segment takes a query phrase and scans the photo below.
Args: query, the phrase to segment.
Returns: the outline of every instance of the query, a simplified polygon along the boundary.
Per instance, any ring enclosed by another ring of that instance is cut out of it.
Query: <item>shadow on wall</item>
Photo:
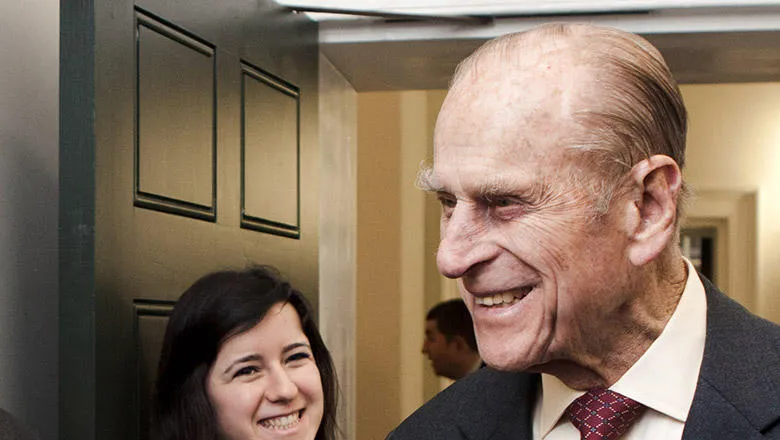
[[[40,157],[42,145],[34,145],[28,140],[13,135],[33,127],[25,127],[24,120],[19,126],[5,120],[0,135],[0,406],[37,432],[42,440],[57,439],[58,417],[58,257],[57,249],[58,201],[57,169],[45,168],[45,161],[57,162],[57,146],[55,141],[51,154],[55,157]],[[17,133],[7,133],[6,127],[16,128]],[[17,114],[24,115],[31,113],[21,110]]]
[[[58,249],[59,157],[59,2],[55,0],[30,0],[23,2],[0,1],[0,59],[5,60],[0,66],[0,407],[37,432],[40,440],[56,440],[58,436]]]

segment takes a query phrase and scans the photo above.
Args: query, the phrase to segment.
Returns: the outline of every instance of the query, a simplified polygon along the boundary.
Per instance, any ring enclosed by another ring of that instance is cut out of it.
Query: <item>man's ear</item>
[[[463,336],[459,335],[454,335],[451,340],[451,343],[454,344],[457,351],[463,351],[467,349],[468,348],[468,344]]]
[[[678,165],[671,157],[664,155],[655,155],[634,165],[629,174],[630,182],[636,190],[632,192],[634,194],[633,205],[630,209],[628,228],[631,242],[629,246],[629,259],[633,265],[642,266],[656,258],[666,247],[676,233],[677,199],[682,183],[682,175]]]

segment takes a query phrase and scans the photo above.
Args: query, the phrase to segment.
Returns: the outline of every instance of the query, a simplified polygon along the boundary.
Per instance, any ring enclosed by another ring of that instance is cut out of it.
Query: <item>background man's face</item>
[[[425,336],[422,351],[428,358],[431,362],[432,367],[435,373],[439,376],[451,377],[452,353],[454,349],[454,344],[448,342],[446,336],[439,331],[435,320],[426,320],[425,325]]]
[[[576,99],[577,81],[587,74],[559,59],[541,56],[520,71],[506,73],[502,68],[482,66],[450,91],[440,113],[435,132],[433,176],[442,203],[441,238],[437,261],[440,272],[451,278],[458,278],[462,296],[473,317],[480,352],[487,365],[506,370],[524,370],[555,360],[576,360],[584,342],[590,342],[605,329],[598,327],[605,317],[622,304],[621,287],[626,285],[625,235],[620,229],[617,215],[612,213],[594,222],[593,197],[571,176],[583,176],[566,144],[578,128],[572,115],[583,107]]]

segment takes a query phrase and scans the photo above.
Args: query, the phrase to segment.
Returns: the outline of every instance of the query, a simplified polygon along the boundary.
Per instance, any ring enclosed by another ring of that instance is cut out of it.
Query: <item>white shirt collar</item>
[[[693,265],[686,259],[688,274],[686,285],[677,307],[663,331],[640,358],[610,389],[629,397],[662,414],[684,423],[693,400],[703,355],[706,331],[706,298],[704,288]],[[542,394],[535,410],[535,422],[542,439],[556,426],[568,405],[585,392],[571,389],[554,376],[542,374]]]

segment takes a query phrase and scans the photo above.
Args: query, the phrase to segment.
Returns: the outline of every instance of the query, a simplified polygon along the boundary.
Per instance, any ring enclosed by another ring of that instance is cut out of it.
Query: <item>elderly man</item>
[[[678,240],[681,206],[686,194],[681,171],[684,163],[686,114],[679,90],[659,52],[641,37],[614,29],[584,24],[551,24],[490,41],[459,65],[435,126],[433,167],[420,176],[423,187],[438,194],[442,206],[441,242],[436,261],[442,274],[458,280],[461,293],[472,315],[481,356],[488,366],[455,383],[403,422],[389,439],[719,439],[780,438],[780,327],[751,315],[702,277],[680,253]]]

